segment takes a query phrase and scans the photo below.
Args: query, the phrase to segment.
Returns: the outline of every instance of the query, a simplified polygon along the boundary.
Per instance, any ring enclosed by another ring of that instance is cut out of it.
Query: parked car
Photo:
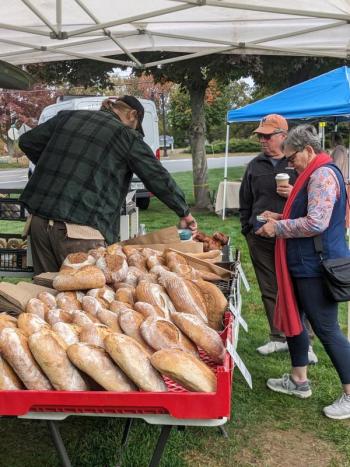
[[[61,110],[97,110],[101,107],[101,102],[109,96],[91,96],[87,97],[83,96],[78,98],[75,96],[64,96],[60,101],[44,108],[39,119],[38,124],[43,123],[53,117]],[[145,134],[144,140],[153,150],[155,157],[160,158],[159,132],[158,125],[158,118],[154,102],[150,100],[139,99],[145,110],[142,126]],[[149,205],[152,194],[147,190],[139,178],[134,175],[130,186],[130,190],[136,190],[136,204],[141,209],[147,209]],[[34,164],[30,163],[29,170],[29,177],[35,168]]]

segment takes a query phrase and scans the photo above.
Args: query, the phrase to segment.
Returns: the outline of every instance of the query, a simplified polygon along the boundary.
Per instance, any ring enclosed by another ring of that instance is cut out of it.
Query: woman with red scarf
[[[350,344],[339,328],[337,303],[328,296],[324,286],[319,255],[315,249],[313,237],[321,235],[323,247],[323,255],[325,259],[331,259],[350,256],[345,237],[346,194],[344,181],[340,171],[332,162],[331,158],[323,152],[316,129],[309,125],[301,125],[291,130],[284,143],[284,151],[290,165],[297,171],[299,175],[284,209],[282,215],[266,211],[260,214],[269,220],[255,233],[265,237],[277,237],[275,255],[278,292],[275,314],[275,326],[286,334],[292,365],[291,373],[277,379],[269,379],[266,384],[271,390],[303,398],[311,397],[311,384],[307,378],[308,350],[308,335],[303,322],[305,317],[309,320],[315,333],[319,337],[339,376],[343,386],[343,395],[329,406],[323,409],[325,415],[334,419],[350,418]]]

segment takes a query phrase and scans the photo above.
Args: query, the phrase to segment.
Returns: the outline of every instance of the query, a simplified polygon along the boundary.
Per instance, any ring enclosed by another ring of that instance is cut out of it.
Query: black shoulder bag
[[[337,302],[345,302],[350,301],[350,257],[331,259],[324,259],[322,255],[323,251],[322,236],[317,236],[313,238],[316,251],[320,256],[323,273],[324,281],[330,296]]]

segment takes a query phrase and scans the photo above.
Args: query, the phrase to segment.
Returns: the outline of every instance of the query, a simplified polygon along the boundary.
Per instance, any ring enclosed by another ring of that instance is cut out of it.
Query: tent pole
[[[229,123],[227,123],[226,132],[226,136],[225,155],[224,176],[224,186],[223,201],[222,220],[225,220],[226,200],[227,182],[227,178],[228,158],[229,138],[229,127],[230,127]]]

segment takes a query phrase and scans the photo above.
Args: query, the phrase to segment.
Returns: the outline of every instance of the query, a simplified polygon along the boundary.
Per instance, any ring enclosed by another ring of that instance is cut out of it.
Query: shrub
[[[256,141],[252,139],[234,139],[234,138],[229,141],[229,152],[260,152],[260,144]],[[217,153],[221,153],[225,152],[226,142],[223,140],[213,141],[212,145],[206,145],[205,147],[207,154],[211,154],[212,152]],[[183,151],[189,154],[191,151],[190,146]]]

